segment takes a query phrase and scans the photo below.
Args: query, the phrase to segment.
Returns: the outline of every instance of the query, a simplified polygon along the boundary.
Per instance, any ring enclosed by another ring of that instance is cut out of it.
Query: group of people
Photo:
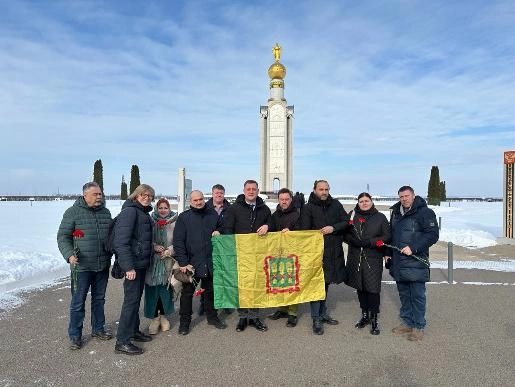
[[[323,266],[325,285],[325,299],[310,302],[313,334],[324,334],[324,325],[337,325],[338,321],[328,314],[326,302],[329,285],[344,283],[356,289],[362,314],[355,326],[360,329],[370,325],[370,333],[377,336],[380,332],[378,321],[383,261],[396,281],[401,303],[400,314],[401,324],[392,330],[395,334],[408,334],[408,340],[422,340],[425,326],[425,282],[429,281],[429,247],[438,241],[439,233],[435,214],[410,186],[399,188],[399,202],[392,206],[390,221],[376,209],[370,195],[365,192],[360,194],[355,208],[348,213],[339,201],[331,197],[327,180],[316,180],[307,202],[300,205],[288,188],[278,190],[278,205],[273,213],[259,195],[258,182],[248,179],[243,186],[243,191],[232,205],[225,199],[225,189],[220,183],[213,186],[211,199],[206,202],[201,191],[195,190],[190,193],[190,209],[178,215],[171,210],[169,201],[162,197],[152,208],[155,193],[153,188],[144,184],[138,186],[125,202],[120,213],[113,222],[109,210],[105,207],[101,189],[96,182],[84,184],[82,196],[64,213],[57,237],[59,249],[72,268],[72,291],[69,328],[70,349],[81,349],[86,295],[91,287],[91,317],[92,337],[107,341],[113,337],[105,328],[104,304],[111,257],[104,246],[109,228],[114,227],[114,248],[117,261],[125,275],[123,284],[124,296],[116,338],[115,352],[134,355],[143,353],[143,349],[133,343],[151,341],[153,335],[170,329],[169,317],[174,311],[174,289],[168,285],[171,273],[181,273],[191,280],[183,282],[180,294],[179,335],[190,334],[192,314],[192,300],[198,283],[202,286],[201,308],[209,325],[222,330],[227,326],[214,307],[213,268],[211,239],[213,235],[282,232],[301,230],[320,230],[324,239]],[[243,332],[249,325],[260,331],[268,330],[260,309],[239,308],[236,331]],[[285,318],[287,327],[296,327],[298,305],[285,305],[268,317],[274,320]],[[140,330],[139,308],[144,293],[144,314],[150,321],[147,334]],[[345,263],[343,243],[348,244],[348,257]],[[76,229],[83,231],[80,238],[74,237]]]

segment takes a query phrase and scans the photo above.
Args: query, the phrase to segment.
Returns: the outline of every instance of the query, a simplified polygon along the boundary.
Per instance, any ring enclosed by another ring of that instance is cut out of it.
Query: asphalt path
[[[0,317],[0,386],[38,385],[53,386],[83,385],[196,386],[386,386],[445,386],[460,385],[515,386],[515,274],[474,270],[455,273],[455,279],[466,275],[468,280],[509,285],[477,285],[434,283],[427,285],[428,308],[427,315],[428,325],[424,339],[419,342],[409,342],[406,336],[391,334],[391,329],[398,324],[399,299],[395,285],[385,272],[382,293],[379,336],[372,336],[367,328],[360,330],[353,327],[360,313],[355,291],[344,285],[332,285],[329,290],[328,303],[331,315],[340,321],[339,326],[325,326],[325,335],[317,336],[312,333],[308,305],[301,305],[299,324],[294,328],[286,328],[284,319],[273,321],[266,319],[270,331],[262,333],[251,327],[240,333],[236,332],[237,315],[222,316],[228,324],[228,329],[218,330],[206,323],[205,318],[193,314],[192,332],[186,336],[178,336],[178,314],[172,318],[172,330],[158,334],[151,343],[143,343],[144,355],[131,357],[114,353],[114,340],[103,342],[90,337],[89,310],[86,316],[84,332],[85,346],[79,351],[68,350],[67,330],[70,289],[68,280],[46,289],[24,294],[25,303],[17,308],[3,313]],[[107,327],[115,332],[122,300],[122,281],[110,279],[106,305]],[[435,282],[447,280],[444,270],[434,270],[432,277]],[[146,330],[149,321],[142,318],[142,329]],[[197,309],[198,299],[194,299],[194,308]],[[272,310],[262,310],[266,314]]]

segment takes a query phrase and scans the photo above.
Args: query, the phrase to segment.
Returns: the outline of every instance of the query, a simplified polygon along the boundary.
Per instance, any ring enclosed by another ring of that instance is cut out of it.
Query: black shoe
[[[105,331],[101,331],[97,332],[92,332],[91,336],[95,338],[97,338],[103,341],[105,341],[109,340],[113,338],[113,336],[112,334]]]
[[[245,330],[248,324],[248,322],[247,318],[240,318],[237,324],[236,329],[237,332],[241,332]]]
[[[313,328],[313,333],[317,335],[322,335],[324,334],[324,330],[322,321],[317,319],[318,320],[313,320],[313,325],[312,330]]]
[[[79,337],[79,339],[71,339],[70,342],[69,349],[72,350],[78,350],[82,348],[82,341]]]
[[[272,320],[277,320],[281,318],[286,318],[288,317],[288,313],[286,312],[281,310],[277,310],[277,311],[273,313],[273,314],[268,317],[269,318]]]
[[[253,326],[258,330],[264,332],[268,330],[268,328],[266,324],[262,322],[259,318],[254,318],[256,319],[249,319],[249,326]]]
[[[288,319],[286,325],[288,327],[295,327],[297,324],[297,316],[289,315],[288,314]]]
[[[141,342],[148,342],[152,341],[152,337],[138,330],[132,338],[134,341]]]
[[[187,325],[183,325],[182,323],[179,327],[178,332],[180,335],[184,335],[184,336],[189,334],[190,332],[190,328],[189,324]]]
[[[208,324],[213,326],[218,329],[224,329],[227,327],[226,323],[222,321],[218,318],[208,321]]]
[[[363,310],[361,319],[355,324],[355,327],[361,329],[363,328],[370,323],[369,314],[370,313],[366,310]]]
[[[116,343],[115,348],[115,353],[117,353],[129,355],[139,355],[143,353],[143,349],[131,343],[125,344]]]
[[[378,324],[378,320],[377,313],[372,313],[370,323],[371,321],[371,328],[370,333],[373,335],[378,335],[380,334],[380,330]]]
[[[330,317],[329,315],[326,315],[322,317],[322,322],[327,324],[330,325],[338,325],[339,323],[339,321]]]

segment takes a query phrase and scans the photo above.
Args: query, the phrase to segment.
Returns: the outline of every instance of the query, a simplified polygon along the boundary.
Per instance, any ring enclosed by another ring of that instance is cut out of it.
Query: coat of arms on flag
[[[324,299],[325,295],[324,273],[322,265],[323,249],[323,237],[319,231],[290,231],[285,233],[279,232],[269,233],[263,236],[252,234],[220,235],[212,238],[213,249],[214,283],[215,308],[264,308],[295,304]]]

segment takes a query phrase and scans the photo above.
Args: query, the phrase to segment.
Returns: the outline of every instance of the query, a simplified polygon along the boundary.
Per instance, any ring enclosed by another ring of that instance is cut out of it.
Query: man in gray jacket
[[[110,340],[113,336],[105,330],[105,317],[104,313],[105,295],[109,274],[111,255],[105,251],[104,246],[111,218],[110,211],[105,207],[101,187],[95,182],[88,182],[83,187],[83,196],[79,197],[72,206],[65,211],[57,235],[58,247],[65,260],[69,263],[72,271],[71,289],[70,318],[68,333],[70,341],[70,350],[79,350],[82,346],[82,331],[85,314],[85,301],[89,290],[91,287],[91,314],[92,336],[102,340]]]

